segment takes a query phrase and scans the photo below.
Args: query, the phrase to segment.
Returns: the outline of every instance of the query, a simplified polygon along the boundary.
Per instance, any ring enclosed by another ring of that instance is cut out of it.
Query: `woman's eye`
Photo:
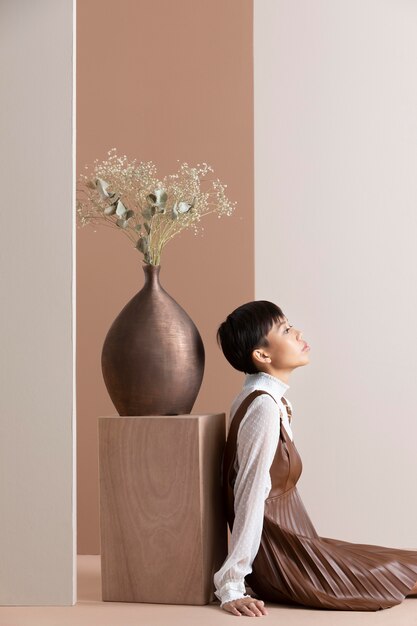
[[[291,325],[289,328],[285,328],[287,329],[283,332],[288,332],[290,329],[291,328],[293,327]]]

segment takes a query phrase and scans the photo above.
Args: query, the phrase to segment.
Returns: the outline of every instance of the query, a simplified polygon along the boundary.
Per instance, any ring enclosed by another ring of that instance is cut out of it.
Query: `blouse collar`
[[[246,374],[244,382],[244,388],[252,388],[261,389],[270,392],[273,397],[279,402],[289,388],[290,386],[280,379],[265,372],[256,372],[258,373]]]

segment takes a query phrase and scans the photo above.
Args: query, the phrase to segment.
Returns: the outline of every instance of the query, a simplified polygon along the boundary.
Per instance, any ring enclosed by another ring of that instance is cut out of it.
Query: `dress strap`
[[[244,399],[235,412],[230,425],[223,454],[221,468],[221,479],[224,501],[225,510],[227,514],[230,529],[232,529],[234,518],[234,493],[233,489],[235,480],[234,471],[234,465],[237,448],[237,438],[239,427],[243,419],[250,404],[257,396],[265,393],[274,397],[266,391],[262,390],[254,390]]]
[[[282,400],[285,405],[287,410],[289,423],[291,423],[292,417],[292,409],[289,403],[284,396],[282,396]]]

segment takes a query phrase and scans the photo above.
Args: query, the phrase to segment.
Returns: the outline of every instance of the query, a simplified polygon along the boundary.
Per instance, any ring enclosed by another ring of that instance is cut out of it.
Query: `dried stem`
[[[186,162],[180,165],[177,173],[166,176],[162,181],[156,177],[156,168],[152,161],[144,162],[128,161],[126,155],[119,157],[115,154],[116,149],[112,148],[108,153],[109,158],[100,162],[96,158],[91,175],[81,174],[77,191],[77,215],[79,225],[97,224],[118,229],[124,232],[137,249],[139,245],[143,248],[145,263],[159,265],[163,247],[174,237],[186,228],[192,227],[197,234],[197,225],[203,216],[213,213],[220,215],[231,215],[237,203],[229,201],[225,194],[225,187],[217,178],[202,179],[214,168],[205,163],[191,168]],[[202,183],[211,183],[212,191],[201,190]],[[111,205],[112,211],[110,215],[105,214],[104,210]],[[145,221],[149,228],[149,234],[144,228]],[[152,208],[153,215],[147,215]],[[140,224],[140,229],[135,228]]]

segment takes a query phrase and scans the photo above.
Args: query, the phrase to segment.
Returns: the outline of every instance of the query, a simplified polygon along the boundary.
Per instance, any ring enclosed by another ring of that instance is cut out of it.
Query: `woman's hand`
[[[264,606],[264,602],[261,600],[257,600],[250,597],[245,597],[225,603],[222,607],[223,610],[230,612],[235,615],[258,616],[267,615],[268,613]]]

